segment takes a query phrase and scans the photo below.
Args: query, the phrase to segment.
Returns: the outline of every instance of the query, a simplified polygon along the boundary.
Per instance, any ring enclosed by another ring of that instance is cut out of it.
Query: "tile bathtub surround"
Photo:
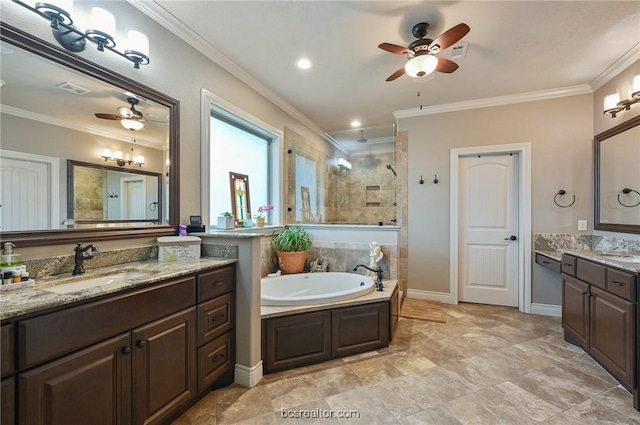
[[[84,262],[85,269],[89,270],[97,268],[110,266],[133,262],[143,261],[158,258],[158,249],[157,245],[130,248],[118,249],[93,253],[93,258]],[[65,255],[36,259],[23,260],[23,263],[26,267],[32,278],[40,278],[72,272],[75,266],[73,249],[69,254]],[[96,244],[99,249],[99,242]]]
[[[319,258],[326,259],[329,263],[328,270],[331,272],[353,272],[353,267],[358,264],[364,264],[368,266],[370,261],[369,252],[369,244],[365,243],[318,242],[314,242],[308,254],[305,271],[309,271],[309,263]],[[275,252],[271,243],[271,238],[261,238],[261,278],[279,269]],[[380,262],[383,272],[383,279],[397,279],[397,246],[393,245],[382,245],[383,258]]]
[[[173,425],[279,424],[448,424],[530,424],[561,425],[640,424],[640,413],[632,409],[632,395],[622,388],[594,361],[580,349],[564,342],[559,318],[523,314],[516,309],[472,304],[444,305],[448,323],[440,323],[401,319],[394,340],[388,348],[319,364],[268,375],[252,389],[235,385],[212,392],[176,421]],[[295,413],[332,412],[352,412],[352,418],[296,419],[289,417]]]

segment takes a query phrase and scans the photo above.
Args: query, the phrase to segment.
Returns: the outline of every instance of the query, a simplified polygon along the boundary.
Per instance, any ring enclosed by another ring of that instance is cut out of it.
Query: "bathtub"
[[[337,272],[327,272],[325,273],[305,273],[263,278],[261,280],[261,305],[268,306],[289,306],[330,303],[358,297],[372,292],[375,288],[374,282],[371,277],[353,273]]]

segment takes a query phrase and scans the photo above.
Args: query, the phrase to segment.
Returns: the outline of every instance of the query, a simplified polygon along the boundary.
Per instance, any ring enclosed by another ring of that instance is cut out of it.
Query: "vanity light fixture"
[[[132,62],[135,69],[139,69],[141,65],[149,64],[148,47],[148,38],[141,32],[132,30],[128,33],[129,38],[128,43],[132,44],[132,48],[121,51],[116,49],[116,43],[111,33],[115,33],[115,17],[110,12],[103,8],[95,6],[91,11],[91,21],[97,28],[91,28],[83,32],[73,24],[73,20],[70,13],[66,10],[53,4],[44,2],[37,2],[34,7],[19,0],[11,0],[15,3],[31,11],[50,22],[53,35],[60,45],[71,52],[80,52],[86,49],[86,39],[97,45],[97,50],[102,52],[108,50]]]
[[[103,149],[101,157],[106,161],[115,161],[118,166],[122,167],[126,165],[137,165],[140,167],[144,164],[145,160],[144,155],[137,155],[133,157],[133,159],[123,157],[123,153],[120,151],[116,151],[112,153],[110,149]]]
[[[617,114],[623,110],[630,110],[631,106],[632,105],[640,102],[640,74],[635,76],[631,84],[625,84],[620,86],[616,89],[616,93],[610,94],[604,97],[604,109],[603,113],[609,113],[613,119]]]
[[[349,173],[352,168],[352,164],[347,160],[343,158],[339,158],[338,161],[338,167],[339,171]]]

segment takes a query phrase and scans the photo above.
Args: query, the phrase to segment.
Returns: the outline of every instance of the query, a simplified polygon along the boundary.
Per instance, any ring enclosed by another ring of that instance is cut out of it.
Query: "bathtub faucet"
[[[377,292],[378,291],[383,291],[382,274],[383,270],[379,267],[378,266],[375,270],[363,264],[357,264],[353,269],[353,271],[357,271],[358,267],[363,267],[370,271],[377,273],[377,277],[375,283]]]

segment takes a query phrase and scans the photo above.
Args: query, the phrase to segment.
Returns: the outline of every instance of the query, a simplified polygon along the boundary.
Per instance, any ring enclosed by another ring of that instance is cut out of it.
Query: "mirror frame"
[[[614,136],[639,125],[640,125],[640,116],[636,116],[618,125],[595,136],[594,141],[594,230],[610,231],[614,232],[633,233],[640,233],[640,225],[608,223],[601,223],[600,218],[600,208],[601,192],[600,184],[601,170],[600,166],[601,154],[601,143]]]
[[[171,163],[169,178],[169,223],[151,226],[130,226],[93,228],[55,229],[28,231],[13,231],[0,233],[0,243],[13,242],[19,247],[39,246],[83,242],[141,237],[157,237],[177,234],[179,222],[179,126],[180,120],[179,101],[140,83],[121,75],[29,34],[4,22],[0,22],[0,39],[3,41],[79,72],[123,89],[134,92],[169,109],[169,156]]]
[[[164,181],[161,173],[152,172],[133,168],[124,168],[102,164],[98,164],[68,159],[67,162],[67,206],[68,216],[72,210],[74,213],[74,219],[77,224],[90,224],[103,223],[107,224],[114,223],[161,223],[163,212],[163,196],[162,196]],[[157,200],[158,205],[157,209],[158,219],[130,219],[108,220],[79,220],[75,218],[75,204],[74,200],[76,194],[73,174],[75,167],[82,167],[105,171],[110,171],[114,172],[148,176],[158,178],[158,183]]]

